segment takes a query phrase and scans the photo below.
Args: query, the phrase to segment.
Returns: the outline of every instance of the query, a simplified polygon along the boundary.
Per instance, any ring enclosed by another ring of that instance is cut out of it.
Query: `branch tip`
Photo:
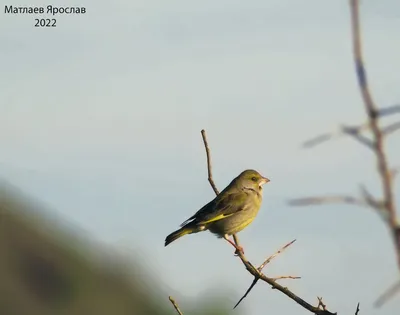
[[[174,299],[173,300],[172,296],[169,296],[169,300],[175,309],[176,311],[179,315],[183,315],[183,314],[180,310],[178,305]]]

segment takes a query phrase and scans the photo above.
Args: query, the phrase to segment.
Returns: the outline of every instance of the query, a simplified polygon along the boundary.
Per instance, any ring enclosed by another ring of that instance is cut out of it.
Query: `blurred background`
[[[380,194],[380,183],[376,174],[374,155],[350,139],[340,138],[310,150],[301,150],[300,143],[318,134],[336,130],[340,123],[362,124],[365,116],[353,68],[348,1],[289,0],[211,1],[100,1],[86,0],[73,4],[88,9],[85,15],[57,16],[57,28],[39,29],[34,27],[34,16],[2,14],[0,21],[0,87],[0,178],[0,313],[8,315],[45,314],[175,314],[167,295],[175,297],[184,314],[262,314],[266,312],[285,314],[308,314],[305,310],[263,283],[258,284],[237,310],[231,310],[252,281],[229,245],[208,233],[187,236],[164,249],[164,237],[215,196],[207,181],[206,162],[200,130],[206,129],[212,153],[214,177],[217,187],[222,189],[245,168],[254,168],[272,180],[264,189],[264,202],[257,220],[239,236],[248,258],[256,265],[295,237],[298,241],[268,266],[265,272],[270,276],[294,274],[303,279],[280,281],[308,301],[317,304],[317,296],[323,296],[330,310],[353,315],[357,302],[361,303],[361,314],[394,314],[400,308],[400,297],[395,298],[380,309],[372,308],[373,301],[399,277],[390,236],[377,215],[368,209],[338,205],[298,208],[286,205],[289,198],[332,193],[358,194],[358,184],[363,183],[375,194]],[[400,102],[399,54],[400,3],[394,0],[362,1],[361,14],[366,64],[374,97],[381,107]],[[399,135],[387,141],[390,163],[400,165]],[[40,1],[19,1],[18,6],[44,6]],[[60,1],[51,1],[54,6],[66,4]]]

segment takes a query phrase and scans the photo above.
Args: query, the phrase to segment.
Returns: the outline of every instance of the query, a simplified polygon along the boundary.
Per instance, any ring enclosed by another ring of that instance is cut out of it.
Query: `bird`
[[[271,181],[258,172],[252,169],[247,169],[234,178],[226,188],[212,200],[195,213],[195,214],[181,224],[179,229],[168,235],[165,240],[165,247],[184,235],[201,232],[207,230],[214,234],[219,238],[223,238],[237,249],[235,252],[237,255],[239,251],[243,253],[243,248],[237,245],[229,239],[229,236],[238,233],[252,223],[258,213],[261,206],[262,200],[263,185]]]

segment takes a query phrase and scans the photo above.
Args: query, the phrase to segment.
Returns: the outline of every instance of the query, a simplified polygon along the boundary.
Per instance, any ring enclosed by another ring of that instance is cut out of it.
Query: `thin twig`
[[[330,140],[333,136],[332,134],[324,134],[317,136],[304,142],[302,145],[303,148],[311,148],[326,141]]]
[[[289,205],[296,206],[316,205],[319,204],[342,203],[363,206],[369,206],[366,202],[361,199],[350,196],[342,195],[333,195],[331,196],[309,197],[300,198],[294,199],[289,200]]]
[[[300,305],[304,308],[313,313],[317,315],[334,315],[337,313],[332,313],[326,310],[322,310],[308,303],[304,300],[295,294],[286,287],[284,287],[278,283],[272,278],[267,277],[263,274],[255,267],[252,264],[244,255],[242,251],[238,251],[238,256],[247,270],[254,276],[254,286],[259,279],[271,285],[272,288],[277,290],[281,292]],[[206,138],[204,129],[201,132],[203,139],[204,144],[206,148],[207,158],[207,164],[209,181],[216,195],[218,195],[218,191],[214,183],[210,178],[212,179],[211,163],[210,152]],[[236,235],[233,236],[235,242],[239,247],[239,241]],[[252,287],[248,291],[250,292]]]
[[[341,195],[323,196],[308,197],[302,198],[292,199],[288,201],[288,204],[292,206],[306,206],[328,204],[348,204],[368,207],[374,210],[385,223],[387,223],[389,219],[388,213],[387,213],[384,202],[380,200],[376,200],[366,189],[364,186],[361,186],[362,198],[358,198],[350,196]]]
[[[183,314],[180,310],[178,305],[174,299],[170,296],[169,295],[169,300],[172,304],[174,307],[176,311],[179,315],[183,315]]]
[[[208,145],[205,129],[201,130],[201,133],[204,144],[205,150],[206,150],[207,162],[208,180],[210,184],[216,195],[220,194],[214,182],[212,174],[212,167],[210,150]]]
[[[283,279],[291,279],[295,280],[300,279],[302,278],[298,276],[292,276],[288,275],[290,276],[280,276],[272,278],[275,281]]]
[[[288,247],[293,244],[296,240],[295,238],[294,240],[288,243],[282,247],[272,255],[265,260],[258,268],[259,271],[261,272],[264,267],[273,259],[280,254]]]

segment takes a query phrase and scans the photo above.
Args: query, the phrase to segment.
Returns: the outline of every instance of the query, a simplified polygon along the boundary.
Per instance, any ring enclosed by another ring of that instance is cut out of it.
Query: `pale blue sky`
[[[208,233],[188,236],[164,249],[164,237],[214,196],[206,178],[205,154],[199,130],[206,129],[213,155],[215,180],[220,190],[244,168],[254,168],[272,179],[264,191],[265,202],[257,219],[240,237],[249,258],[256,264],[294,237],[299,240],[293,247],[271,264],[269,275],[292,274],[303,276],[302,280],[287,283],[293,290],[312,303],[322,294],[331,310],[353,315],[357,302],[361,302],[363,314],[393,314],[400,306],[400,297],[378,310],[371,308],[373,300],[398,276],[391,242],[385,228],[376,215],[367,209],[341,206],[294,208],[286,205],[286,199],[317,193],[356,193],[361,181],[378,194],[379,190],[372,154],[349,139],[337,139],[309,151],[299,149],[301,142],[317,134],[336,129],[339,123],[363,123],[364,112],[354,74],[351,51],[348,1],[290,0],[208,1],[81,1],[75,4],[87,7],[87,15],[59,17],[56,29],[33,28],[33,16],[0,15],[0,58],[0,99],[0,173],[2,177],[48,205],[58,215],[78,225],[94,237],[129,255],[147,257],[150,268],[164,279],[166,293],[173,294],[185,310],[185,303],[211,286],[231,291],[231,299],[224,302],[234,305],[252,280],[234,256],[229,246]],[[385,106],[400,102],[400,39],[400,4],[397,0],[362,1],[363,36],[368,71],[374,96],[378,104]],[[265,314],[265,309],[278,314],[308,314],[304,309],[260,283],[240,307],[248,315]],[[391,162],[400,164],[399,134],[389,140]],[[20,1],[17,5],[44,5],[38,1]]]

